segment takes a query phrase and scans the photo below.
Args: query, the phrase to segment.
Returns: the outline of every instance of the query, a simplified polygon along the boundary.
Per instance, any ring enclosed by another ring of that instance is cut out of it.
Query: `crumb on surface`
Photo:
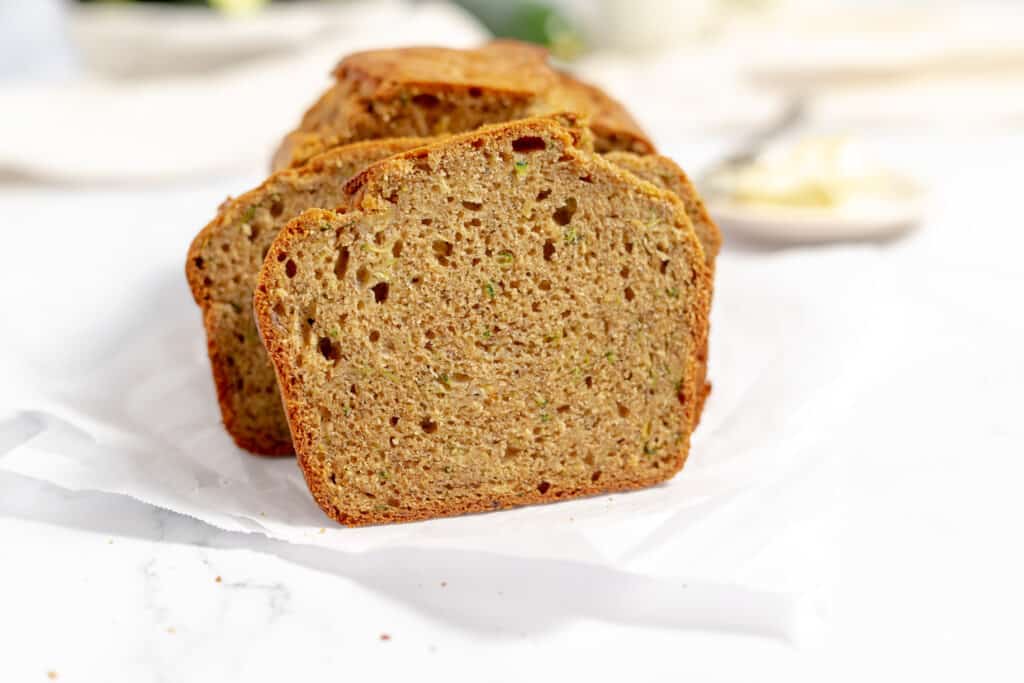
[[[47,675],[48,679],[52,680],[56,680],[58,677],[58,673],[54,670],[49,670],[48,672],[47,670]]]
[[[448,586],[447,581],[442,581],[441,580],[440,585],[442,588]]]
[[[216,576],[215,581],[216,583],[220,583],[222,582],[222,578],[219,574],[218,576]]]
[[[386,633],[382,633],[381,635],[380,633],[380,640],[383,641],[388,641],[392,640],[390,635]]]

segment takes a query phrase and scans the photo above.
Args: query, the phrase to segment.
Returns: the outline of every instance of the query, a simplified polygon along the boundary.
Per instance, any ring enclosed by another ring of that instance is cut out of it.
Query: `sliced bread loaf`
[[[352,141],[386,137],[439,135],[472,130],[486,124],[510,121],[533,115],[573,110],[590,115],[598,150],[621,149],[644,153],[653,152],[653,146],[623,106],[601,91],[549,66],[544,49],[512,41],[495,41],[475,50],[420,47],[369,51],[349,55],[335,68],[336,83],[306,112],[299,127],[287,136],[273,158],[274,170],[302,164],[313,155]]]
[[[705,343],[711,282],[702,250],[680,200],[586,150],[577,131],[551,118],[523,120],[453,137],[376,163],[348,182],[349,201],[337,212],[309,210],[287,225],[275,241],[262,268],[253,301],[260,331],[277,371],[299,461],[315,500],[329,516],[348,525],[419,519],[647,486],[671,477],[685,462],[695,410],[697,355]]]
[[[695,188],[683,170],[670,158],[659,155],[638,155],[626,152],[615,151],[607,154],[606,158],[621,167],[648,181],[677,195],[683,202],[688,216],[703,247],[706,263],[714,277],[715,261],[722,244],[721,233],[709,215]],[[703,411],[703,405],[711,390],[711,384],[706,380],[708,351],[706,342],[699,355],[697,385],[699,389],[696,413],[698,421]]]
[[[335,207],[343,198],[343,183],[369,163],[428,142],[420,137],[364,142],[342,147],[317,157],[301,168],[275,174],[257,188],[222,204],[216,217],[193,240],[186,263],[186,274],[194,297],[202,310],[210,361],[224,424],[237,445],[261,455],[285,455],[293,453],[289,430],[280,401],[275,375],[257,334],[252,312],[252,295],[259,269],[273,239],[286,222],[310,207]]]

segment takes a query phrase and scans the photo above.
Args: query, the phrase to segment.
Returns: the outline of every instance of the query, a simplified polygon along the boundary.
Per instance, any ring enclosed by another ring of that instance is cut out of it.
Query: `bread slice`
[[[195,300],[202,310],[208,350],[223,421],[238,446],[260,455],[288,455],[293,453],[288,425],[280,401],[274,371],[258,337],[252,313],[252,292],[266,252],[283,224],[310,207],[334,207],[344,198],[342,187],[349,178],[371,162],[428,142],[420,137],[358,143],[337,149],[315,158],[304,167],[275,174],[257,188],[222,204],[216,217],[194,238],[187,257],[186,274]]]
[[[537,118],[490,127],[392,157],[369,167],[348,183],[349,201],[337,212],[309,210],[287,225],[275,241],[262,268],[253,301],[259,328],[277,372],[300,464],[315,500],[328,515],[347,525],[414,520],[648,486],[671,477],[685,462],[695,410],[697,353],[705,342],[711,283],[704,255],[680,200],[587,151],[578,131],[554,118]]]
[[[720,250],[722,241],[721,233],[709,215],[704,204],[693,185],[683,170],[670,158],[659,155],[650,155],[642,156],[626,152],[614,151],[606,155],[607,159],[641,178],[673,193],[683,201],[687,215],[704,250],[705,260],[713,279],[716,258]],[[708,351],[706,343],[699,355],[697,385],[699,389],[696,413],[698,423],[703,410],[704,403],[711,390],[711,384],[706,380]]]
[[[473,130],[483,125],[520,119],[532,115],[574,110],[591,116],[598,150],[621,149],[642,153],[654,151],[651,143],[622,105],[598,89],[549,67],[546,50],[514,41],[494,41],[474,50],[418,47],[361,52],[346,57],[335,70],[336,83],[306,112],[298,129],[288,135],[273,157],[274,170],[303,164],[313,155],[353,141],[386,137],[438,135]]]

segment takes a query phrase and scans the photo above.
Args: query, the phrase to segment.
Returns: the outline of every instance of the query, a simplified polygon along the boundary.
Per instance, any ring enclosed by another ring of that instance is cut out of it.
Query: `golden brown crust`
[[[294,246],[308,235],[323,234],[327,226],[339,225],[339,214],[345,216],[345,229],[374,205],[376,198],[368,195],[368,187],[394,173],[401,173],[404,164],[416,161],[422,150],[413,150],[368,167],[347,184],[352,199],[337,212],[309,210],[288,224],[275,241],[261,271],[254,296],[254,308],[261,335],[274,364],[295,441],[299,464],[315,499],[326,514],[343,524],[355,526],[385,522],[400,522],[490,510],[562,499],[645,487],[668,479],[683,467],[688,453],[690,428],[694,421],[697,401],[687,399],[700,397],[696,382],[697,364],[696,351],[685,359],[685,373],[678,391],[683,408],[680,428],[686,437],[664,468],[636,476],[609,475],[597,483],[579,482],[575,486],[534,491],[517,491],[489,496],[487,500],[467,500],[426,505],[414,509],[390,508],[386,511],[355,516],[339,509],[328,488],[329,475],[323,459],[317,457],[313,425],[305,422],[308,416],[300,409],[305,397],[287,352],[286,339],[280,338],[276,322],[274,292],[278,282],[289,278],[284,255],[295,252]],[[635,192],[655,197],[672,205],[679,235],[691,257],[689,286],[694,294],[693,305],[686,312],[692,347],[699,350],[706,342],[707,320],[710,304],[711,274],[702,257],[703,253],[680,199],[598,157],[577,150],[573,134],[551,119],[533,119],[488,128],[473,133],[456,136],[426,148],[429,152],[466,145],[484,137],[519,136],[542,133],[552,137],[560,137],[569,156],[612,175]]]
[[[597,88],[552,68],[547,62],[547,52],[539,47],[504,40],[494,41],[474,50],[419,47],[363,52],[347,56],[334,71],[337,81],[304,115],[298,128],[286,136],[273,156],[272,169],[301,165],[311,155],[354,140],[403,135],[438,135],[463,132],[487,125],[561,111],[577,111],[591,116],[598,151],[618,149],[642,153],[654,152],[653,145],[621,104]]]
[[[239,222],[252,207],[264,204],[268,195],[293,193],[299,195],[308,191],[311,183],[334,172],[346,172],[339,184],[348,178],[347,169],[358,168],[390,154],[412,148],[430,140],[422,138],[407,138],[363,142],[335,149],[311,159],[305,166],[274,174],[258,187],[222,204],[216,217],[201,230],[190,245],[185,270],[193,297],[201,309],[209,356],[223,423],[238,446],[257,455],[292,455],[291,438],[266,354],[258,342],[251,313],[251,283],[255,280],[258,261],[248,273],[244,260],[236,264],[231,275],[213,279],[211,269],[214,259],[226,259],[229,255],[217,248],[246,241],[238,230]],[[267,221],[268,230],[290,216],[281,216]],[[264,235],[258,238],[269,245],[272,235]],[[253,373],[264,381],[251,382]]]
[[[560,87],[553,92],[556,103],[556,108],[582,112],[588,114],[595,139],[595,149],[599,154],[618,150],[642,155],[655,153],[655,147],[632,116],[622,104],[597,87],[564,72],[558,72]]]

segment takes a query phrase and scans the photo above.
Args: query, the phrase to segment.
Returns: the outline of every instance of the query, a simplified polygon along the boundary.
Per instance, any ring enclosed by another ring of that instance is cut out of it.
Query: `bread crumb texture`
[[[276,173],[258,187],[222,204],[216,217],[193,240],[186,263],[186,274],[195,300],[202,309],[209,356],[224,425],[239,446],[261,455],[290,455],[293,451],[288,426],[280,401],[275,375],[258,335],[252,312],[252,295],[259,269],[275,237],[286,222],[310,207],[333,207],[345,200],[344,184],[351,176],[371,162],[430,141],[420,138],[371,141],[345,146],[316,157],[303,168]]]
[[[706,341],[711,282],[705,255],[681,200],[593,154],[569,117],[524,120],[454,137],[377,162],[347,183],[348,200],[336,211],[308,210],[288,224],[271,246],[253,298],[259,328],[276,369],[300,465],[316,501],[328,515],[346,525],[412,520],[647,486],[668,479],[684,465],[695,415],[698,356]]]

